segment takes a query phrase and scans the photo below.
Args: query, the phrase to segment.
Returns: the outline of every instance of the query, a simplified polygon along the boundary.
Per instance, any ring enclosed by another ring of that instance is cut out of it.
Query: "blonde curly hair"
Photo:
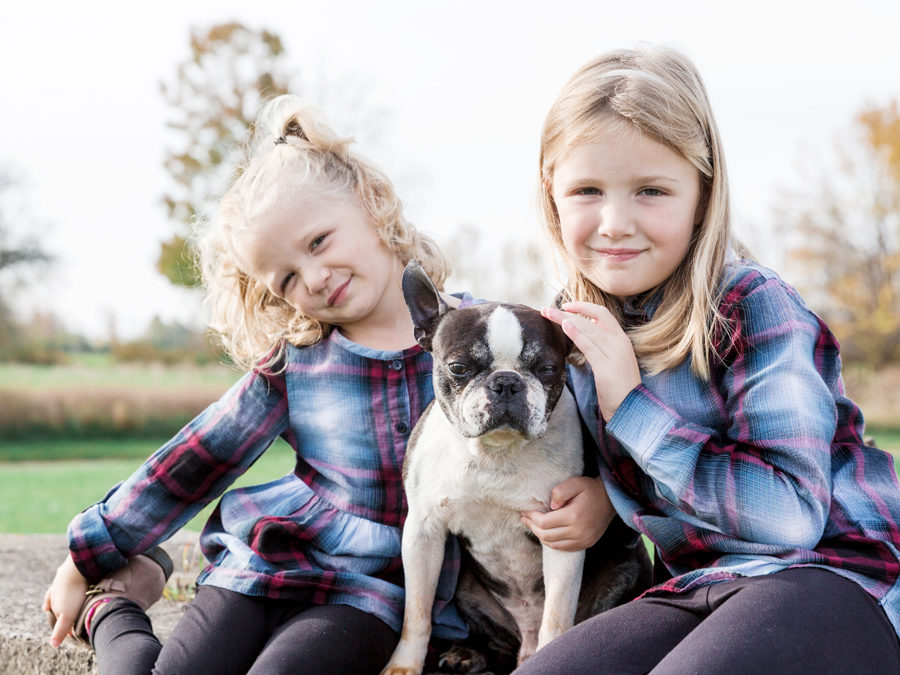
[[[388,178],[376,167],[351,150],[352,139],[338,137],[325,122],[319,111],[301,98],[285,94],[270,101],[261,112],[253,127],[247,159],[238,169],[238,176],[221,200],[218,216],[197,234],[197,248],[210,326],[219,336],[225,350],[237,366],[246,369],[257,367],[270,369],[280,361],[285,343],[303,346],[314,344],[329,334],[333,326],[303,314],[275,295],[243,269],[238,243],[243,235],[252,230],[259,217],[275,204],[296,199],[299,193],[353,198],[361,205],[382,240],[404,265],[411,259],[417,259],[440,289],[449,273],[449,264],[432,239],[417,231],[404,217],[401,202]]]

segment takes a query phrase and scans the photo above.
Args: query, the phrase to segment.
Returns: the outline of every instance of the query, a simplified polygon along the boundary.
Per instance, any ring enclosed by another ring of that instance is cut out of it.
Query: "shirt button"
[[[400,360],[396,360],[391,362],[389,367],[394,370],[401,370],[403,367],[403,362]]]
[[[409,427],[407,423],[403,422],[398,422],[395,426],[396,431],[401,434],[405,434],[409,431]]]

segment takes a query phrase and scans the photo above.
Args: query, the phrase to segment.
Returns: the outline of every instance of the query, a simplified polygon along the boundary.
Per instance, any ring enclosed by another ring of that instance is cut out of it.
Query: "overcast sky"
[[[462,224],[478,225],[497,239],[539,237],[534,204],[534,185],[539,129],[549,105],[576,67],[602,51],[649,40],[680,48],[696,61],[705,79],[725,144],[739,224],[749,239],[778,250],[779,229],[771,220],[777,189],[803,187],[798,167],[809,153],[826,152],[865,104],[883,105],[900,96],[900,2],[859,0],[855,3],[770,1],[743,3],[645,0],[641,2],[577,1],[509,2],[265,1],[49,2],[6,2],[0,22],[0,165],[23,179],[32,220],[46,224],[38,232],[59,263],[24,297],[29,305],[56,312],[69,328],[102,339],[112,315],[122,336],[139,334],[153,315],[180,321],[197,315],[196,303],[154,271],[159,242],[172,235],[160,198],[169,186],[162,162],[169,140],[159,82],[173,80],[176,65],[187,57],[190,29],[238,19],[251,28],[268,28],[283,37],[290,67],[301,73],[310,93],[340,86],[361,87],[368,105],[384,114],[376,133],[353,117],[354,111],[325,109],[343,133],[358,134],[361,149],[393,177],[413,223],[447,243]],[[499,265],[496,247],[485,247],[478,259],[487,269]],[[471,288],[477,295],[490,296],[490,288]]]

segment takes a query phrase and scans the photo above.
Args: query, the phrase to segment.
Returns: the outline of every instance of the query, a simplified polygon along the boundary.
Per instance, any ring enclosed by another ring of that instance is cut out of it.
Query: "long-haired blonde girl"
[[[798,294],[773,272],[746,258],[731,232],[724,153],[705,89],[691,60],[671,49],[649,47],[611,52],[583,66],[566,85],[547,116],[541,141],[540,172],[543,217],[550,237],[565,262],[569,278],[559,307],[545,308],[544,316],[561,324],[585,358],[569,370],[579,407],[599,446],[600,473],[609,498],[609,509],[656,546],[658,585],[638,599],[580,624],[536,654],[520,670],[524,673],[900,672],[900,492],[890,456],[863,443],[863,416],[843,390],[838,343],[825,324],[807,308]]]

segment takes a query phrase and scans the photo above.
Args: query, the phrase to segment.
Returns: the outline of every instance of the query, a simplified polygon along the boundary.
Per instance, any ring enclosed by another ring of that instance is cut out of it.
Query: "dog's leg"
[[[431,614],[437,585],[442,565],[447,532],[443,525],[428,519],[422,513],[413,511],[411,506],[402,534],[402,556],[405,578],[405,608],[403,625],[400,640],[388,663],[382,671],[382,675],[416,675],[422,672],[431,633]]]
[[[537,643],[538,650],[573,626],[581,584],[585,555],[585,550],[574,552],[556,550],[543,545],[543,571],[545,587],[545,598],[543,615]],[[520,652],[520,659],[524,656]]]

